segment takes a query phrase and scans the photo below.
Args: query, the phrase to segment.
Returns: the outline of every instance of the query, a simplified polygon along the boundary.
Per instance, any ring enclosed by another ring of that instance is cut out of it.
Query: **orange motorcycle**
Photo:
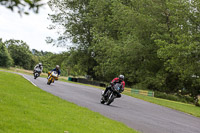
[[[50,85],[52,83],[54,83],[54,80],[58,80],[58,73],[55,71],[51,71],[53,72],[48,72],[48,76],[47,80],[48,78],[47,84]]]

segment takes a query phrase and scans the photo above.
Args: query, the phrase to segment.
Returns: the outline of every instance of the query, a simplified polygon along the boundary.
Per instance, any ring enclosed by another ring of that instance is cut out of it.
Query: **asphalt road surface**
[[[190,115],[171,109],[154,104],[138,99],[128,96],[124,95],[120,98],[116,99],[110,106],[102,104],[100,104],[101,92],[102,90],[92,87],[65,82],[57,81],[51,85],[47,85],[47,79],[39,77],[35,80],[32,76],[28,75],[24,75],[25,78],[33,82],[37,86],[42,89],[54,95],[83,107],[85,107],[93,111],[98,112],[103,115],[114,120],[120,121],[130,127],[139,131],[143,133],[200,133],[200,119]]]

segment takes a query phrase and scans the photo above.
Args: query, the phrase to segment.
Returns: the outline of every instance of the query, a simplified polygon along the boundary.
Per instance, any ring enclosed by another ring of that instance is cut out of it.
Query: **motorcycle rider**
[[[61,73],[59,65],[55,65],[57,66],[49,72],[48,73],[48,78],[46,79],[48,79],[50,74],[51,74],[52,71],[56,71],[58,73],[58,77],[55,78],[55,80],[58,80],[58,78]]]
[[[38,73],[41,74],[41,73],[43,69],[42,63],[41,62],[39,63],[34,67],[33,74],[35,74],[37,68],[39,68],[41,71]]]
[[[121,96],[120,92],[121,94],[124,90],[125,84],[124,79],[124,75],[118,75],[120,76],[113,79],[108,87],[106,87],[106,89],[102,95],[102,96],[106,96],[105,95],[110,88],[111,90],[111,87],[115,85],[117,83],[118,83],[122,84],[122,88],[120,89],[118,94],[117,97],[120,98]]]

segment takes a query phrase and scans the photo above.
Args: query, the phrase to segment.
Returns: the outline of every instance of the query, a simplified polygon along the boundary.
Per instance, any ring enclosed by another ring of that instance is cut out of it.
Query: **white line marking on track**
[[[37,87],[37,85],[36,85],[31,81],[28,79],[23,75],[22,75],[25,79],[32,83],[33,85]]]
[[[0,71],[6,72],[19,74],[20,75],[24,78],[30,82],[35,86],[37,87],[37,85],[36,85],[31,81],[25,77],[22,73],[13,72],[1,70]]]

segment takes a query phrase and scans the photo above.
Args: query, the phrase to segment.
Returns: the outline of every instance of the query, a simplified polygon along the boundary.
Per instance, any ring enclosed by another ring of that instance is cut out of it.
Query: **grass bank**
[[[38,88],[34,86],[29,82],[23,78],[19,75],[0,71],[0,119],[0,132],[5,133],[17,132],[26,133],[73,133],[112,133],[110,132],[119,133],[123,132],[128,133],[137,133],[122,123],[109,119],[99,114],[100,113],[93,112],[86,108],[78,106],[74,104],[61,99]]]
[[[126,91],[125,90],[124,94],[135,97],[136,98],[141,99],[145,101],[146,101],[156,104],[167,107],[183,112],[190,114],[197,117],[200,117],[200,107],[198,107],[192,104],[188,104],[180,102],[173,101],[169,100],[163,99],[152,97],[136,94],[131,94],[130,92]],[[128,89],[127,87],[126,89]]]

